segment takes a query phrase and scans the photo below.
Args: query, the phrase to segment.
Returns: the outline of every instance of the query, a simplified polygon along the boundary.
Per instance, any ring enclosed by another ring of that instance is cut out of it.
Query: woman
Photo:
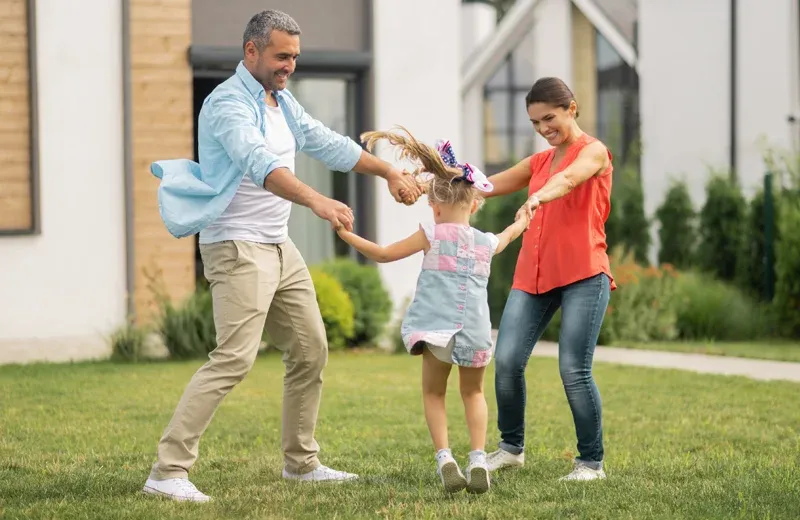
[[[495,357],[495,383],[498,406],[499,449],[488,456],[488,464],[491,470],[524,465],[524,447],[526,382],[524,372],[532,350],[558,308],[563,309],[559,338],[559,370],[575,425],[578,452],[573,471],[563,480],[592,480],[606,477],[603,468],[603,441],[600,397],[592,375],[592,358],[612,289],[616,288],[610,270],[604,225],[609,213],[612,176],[612,155],[601,142],[582,131],[577,123],[578,109],[574,96],[564,82],[556,78],[542,78],[535,83],[526,98],[527,109],[535,130],[553,147],[528,158],[509,169],[490,177],[495,190],[486,196],[510,194],[528,186],[529,198],[516,215],[519,219],[526,212],[532,219],[524,235],[511,290],[501,319]]]

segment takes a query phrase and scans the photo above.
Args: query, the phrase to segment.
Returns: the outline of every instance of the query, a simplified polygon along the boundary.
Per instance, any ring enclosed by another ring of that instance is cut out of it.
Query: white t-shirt
[[[288,239],[288,224],[292,203],[275,195],[254,183],[249,175],[245,175],[231,203],[219,218],[200,232],[199,243],[205,244],[228,240],[237,240],[261,243],[282,243]],[[265,119],[267,129],[266,144],[269,151],[279,157],[279,167],[285,167],[294,173],[295,167],[296,145],[294,137],[287,123],[280,107],[266,106]]]

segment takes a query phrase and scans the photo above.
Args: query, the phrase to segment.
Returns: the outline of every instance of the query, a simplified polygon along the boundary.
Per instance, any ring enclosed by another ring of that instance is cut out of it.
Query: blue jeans
[[[495,358],[495,385],[498,408],[498,426],[501,436],[500,448],[514,454],[522,453],[524,445],[526,396],[525,369],[532,351],[558,308],[562,309],[561,325],[559,335],[559,366],[561,378],[574,420],[579,461],[600,463],[604,455],[602,425],[601,399],[592,375],[593,356],[610,295],[610,280],[604,273],[590,278],[538,295],[513,289],[508,297],[499,328]]]

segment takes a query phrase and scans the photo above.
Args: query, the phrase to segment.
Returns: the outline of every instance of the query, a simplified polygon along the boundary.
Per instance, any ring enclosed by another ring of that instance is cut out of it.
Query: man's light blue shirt
[[[263,186],[267,176],[280,165],[278,157],[267,149],[265,139],[268,129],[265,124],[265,90],[240,61],[234,75],[220,85],[205,99],[198,118],[198,139],[199,163],[186,159],[174,159],[157,161],[151,164],[151,173],[161,180],[158,192],[159,212],[168,230],[173,236],[180,238],[195,234],[216,220],[228,207],[245,175],[249,175],[257,186]],[[297,149],[322,162],[331,170],[346,172],[352,170],[360,157],[362,149],[356,142],[331,130],[308,114],[287,89],[273,92],[295,138]]]

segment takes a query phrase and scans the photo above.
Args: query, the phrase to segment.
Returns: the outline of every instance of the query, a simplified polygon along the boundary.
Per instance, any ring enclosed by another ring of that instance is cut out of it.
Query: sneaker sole
[[[458,466],[455,462],[448,462],[441,467],[441,477],[445,490],[449,493],[455,493],[465,489],[467,484],[464,476],[460,474]]]
[[[203,499],[199,500],[193,499],[186,497],[181,497],[162,492],[156,489],[145,486],[141,491],[143,494],[156,496],[175,501],[184,502],[205,503],[210,501],[210,498]]]
[[[473,468],[470,472],[470,480],[467,486],[467,490],[469,493],[480,494],[486,493],[490,488],[490,479],[488,470],[484,468]]]
[[[508,463],[495,467],[491,467],[493,466],[489,465],[489,471],[491,472],[495,472],[500,470],[509,469],[518,469],[523,467],[524,466],[524,462],[522,463]]]

